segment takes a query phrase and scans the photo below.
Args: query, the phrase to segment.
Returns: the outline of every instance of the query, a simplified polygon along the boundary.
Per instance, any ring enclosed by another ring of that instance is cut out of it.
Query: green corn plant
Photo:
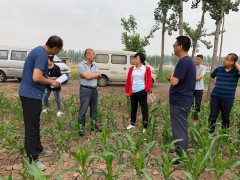
[[[160,145],[162,152],[161,159],[162,157],[162,164],[158,162],[160,161],[157,158],[155,161],[159,170],[163,173],[164,177],[165,180],[171,179],[171,175],[177,170],[179,170],[179,169],[175,167],[173,169],[173,166],[174,162],[179,160],[179,157],[171,158],[170,157],[170,151],[175,147],[174,144],[179,141],[182,141],[180,140],[174,140],[168,145],[161,143]]]
[[[71,143],[72,132],[65,131],[65,144],[64,148],[66,152],[69,152],[71,146],[70,142]]]
[[[221,154],[216,155],[216,161],[212,169],[210,170],[214,170],[215,174],[215,179],[217,180],[224,175],[229,173],[233,173],[231,171],[231,169],[236,167],[240,165],[240,158],[236,158],[225,160],[224,159],[222,152]]]
[[[12,173],[12,171],[9,176],[4,177],[0,177],[0,180],[13,180]]]
[[[188,179],[190,179],[197,180],[197,179],[201,173],[203,173],[207,168],[207,162],[210,160],[214,145],[216,141],[220,136],[212,137],[210,136],[208,140],[210,143],[206,142],[206,147],[203,148],[205,149],[201,149],[197,148],[189,151],[193,151],[194,155],[192,158],[189,158],[185,151],[183,151],[181,159],[181,162],[184,168],[184,172]]]
[[[118,172],[114,174],[113,171],[113,162],[117,155],[113,145],[110,142],[110,137],[115,137],[120,134],[119,132],[115,132],[113,135],[109,135],[109,132],[107,124],[109,124],[108,123],[107,119],[104,123],[103,129],[100,137],[101,137],[100,141],[99,141],[102,147],[103,151],[102,153],[97,154],[93,156],[93,159],[98,158],[104,159],[106,163],[107,171],[101,170],[97,172],[95,172],[95,174],[99,174],[105,177],[105,179],[116,179],[123,174],[119,173],[122,169],[123,166],[118,166]]]
[[[4,107],[5,108],[1,108],[0,114],[3,115],[11,112],[11,108],[12,102],[8,99],[6,97],[5,93],[0,92],[0,107]]]
[[[135,168],[135,170],[137,174],[137,178],[141,180],[143,173],[147,179],[151,179],[151,176],[145,169],[147,162],[146,160],[148,155],[149,154],[151,149],[157,142],[155,141],[153,141],[148,144],[146,142],[145,146],[146,146],[143,150],[141,149],[140,151],[140,149],[143,144],[143,134],[142,134],[135,140],[127,131],[124,135],[129,144],[129,148],[127,149],[122,149],[118,151],[122,151],[126,153],[130,156],[133,161]]]
[[[92,162],[93,162],[94,158],[90,157],[91,154],[90,154],[93,150],[97,140],[96,138],[94,139],[93,139],[91,144],[86,149],[85,147],[87,142],[84,143],[79,146],[76,152],[70,152],[71,156],[73,156],[76,162],[77,162],[80,167],[80,169],[79,170],[75,170],[82,176],[83,179],[88,180],[92,175],[93,174],[88,175],[88,169]]]
[[[27,176],[25,173],[25,178],[28,179],[33,180],[37,179],[35,180],[46,180],[51,179],[62,180],[62,178],[61,178],[57,175],[45,175],[36,165],[35,161],[32,161],[31,165],[26,159],[23,159],[27,168]]]
[[[207,131],[206,131],[203,133],[202,133],[198,130],[194,128],[190,128],[190,135],[193,142],[195,146],[200,147],[198,148],[203,148],[208,147],[211,142],[210,140],[209,142],[209,135]]]
[[[159,133],[155,133],[157,125],[157,121],[155,117],[151,115],[149,117],[149,123],[147,133],[146,131],[147,142],[150,142],[154,140],[156,135]]]
[[[106,180],[118,179],[121,176],[126,175],[122,173],[118,173],[118,172],[114,174],[113,171],[113,160],[115,159],[116,155],[116,154],[112,152],[108,152],[107,151],[103,152],[99,154],[94,155],[93,157],[94,159],[98,159],[100,158],[105,160],[106,164],[107,171],[105,171],[102,169],[101,168],[99,172],[95,172],[95,174],[98,174],[104,176]]]
[[[125,106],[126,108],[126,110],[130,118],[131,108],[131,103],[130,98],[127,98]]]
[[[163,121],[160,123],[163,125],[162,138],[164,143],[167,144],[171,143],[173,140],[173,138],[171,133],[171,129],[170,118],[168,114],[167,116],[163,117]]]

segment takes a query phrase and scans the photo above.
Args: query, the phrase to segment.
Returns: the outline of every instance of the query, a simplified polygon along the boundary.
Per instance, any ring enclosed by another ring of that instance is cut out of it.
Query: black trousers
[[[221,111],[222,123],[222,128],[224,129],[229,128],[230,122],[229,118],[231,111],[231,109],[233,105],[234,100],[223,100],[217,97],[213,96],[212,95],[210,102],[210,111],[209,122],[210,128],[209,133],[213,133],[215,131],[216,121],[218,117],[220,111]]]
[[[141,108],[143,120],[143,127],[146,128],[147,128],[148,124],[148,111],[147,96],[147,92],[144,90],[137,92],[132,94],[131,99],[131,124],[134,125],[135,125],[136,121],[136,116],[138,107],[138,103],[139,103]]]
[[[203,90],[195,90],[193,96],[194,94],[194,110],[193,117],[196,121],[198,118],[198,113],[200,112],[200,108],[202,100]]]
[[[40,141],[40,116],[42,109],[42,100],[24,97],[22,96],[20,96],[21,101],[23,110],[24,123],[25,127],[25,148],[27,155],[29,158],[30,162],[33,160],[37,160],[40,152],[44,149],[43,148]]]

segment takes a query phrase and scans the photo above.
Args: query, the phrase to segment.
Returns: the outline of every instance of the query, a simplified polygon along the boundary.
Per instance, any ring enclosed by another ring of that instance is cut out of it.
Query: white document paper
[[[66,81],[68,80],[68,78],[66,74],[64,74],[62,75],[55,80],[61,84]],[[51,88],[54,88],[54,86],[51,86]]]

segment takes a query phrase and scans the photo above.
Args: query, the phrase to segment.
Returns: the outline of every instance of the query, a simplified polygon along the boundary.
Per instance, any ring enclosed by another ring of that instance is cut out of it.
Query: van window
[[[130,64],[133,65],[135,64],[133,64],[134,62],[134,56],[130,56]]]
[[[127,56],[123,55],[112,55],[111,58],[111,63],[114,64],[127,64]]]
[[[109,61],[109,55],[107,54],[97,54],[95,58],[95,62],[98,63],[103,63],[107,64]]]
[[[16,60],[25,61],[26,60],[27,52],[28,51],[17,51],[13,50],[11,53],[11,60]]]
[[[3,60],[7,60],[8,58],[8,50],[0,50],[0,59]]]

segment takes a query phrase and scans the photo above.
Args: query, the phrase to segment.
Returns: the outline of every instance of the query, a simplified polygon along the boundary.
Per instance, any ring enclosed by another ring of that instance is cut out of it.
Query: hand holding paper
[[[63,74],[63,75],[56,79],[56,81],[60,83],[61,84],[68,80],[68,76],[67,78],[66,74]],[[51,86],[51,88],[54,88],[54,86]]]

